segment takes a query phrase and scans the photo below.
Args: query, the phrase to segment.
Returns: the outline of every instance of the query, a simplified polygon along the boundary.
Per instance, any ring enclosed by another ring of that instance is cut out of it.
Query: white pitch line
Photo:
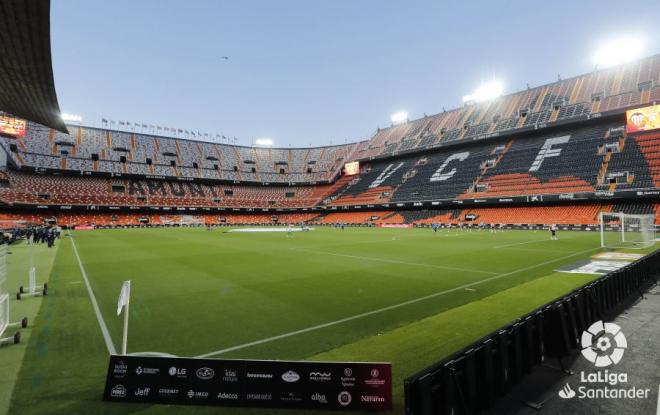
[[[533,243],[546,242],[551,240],[542,239],[544,240],[538,240],[528,241],[516,243],[509,244],[503,245],[495,246],[492,248],[503,248],[521,245],[529,244]]]
[[[389,306],[351,316],[337,320],[294,331],[263,339],[243,344],[196,356],[198,358],[205,358],[218,355],[282,339],[336,325],[369,316],[409,305],[447,294],[456,291],[461,290],[487,282],[498,279],[546,265],[566,259],[592,251],[598,250],[601,248],[593,248],[565,256],[526,267],[522,268],[506,273],[497,275],[478,281],[428,295]]]
[[[363,260],[397,264],[414,266],[434,268],[448,270],[495,275],[499,275],[493,272],[480,270],[470,269],[455,267],[421,263],[416,263],[389,259],[359,256],[322,251],[312,250],[304,248],[291,248],[291,250],[302,251],[319,254]]]
[[[146,356],[165,357],[179,357],[175,355],[167,353],[159,352],[152,352],[146,351],[148,352],[140,352],[128,353],[129,356]]]
[[[117,354],[106,324],[103,318],[95,296],[78,252],[74,240],[73,235],[69,232],[68,234],[74,250],[75,255],[89,295],[90,299],[105,341],[109,354],[113,355]]]

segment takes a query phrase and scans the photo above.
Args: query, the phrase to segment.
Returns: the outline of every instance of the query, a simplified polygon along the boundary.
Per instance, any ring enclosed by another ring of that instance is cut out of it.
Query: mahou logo
[[[588,329],[583,332],[581,337],[582,355],[597,367],[607,367],[611,365],[619,363],[627,346],[627,341],[619,326],[613,323],[604,323],[600,320],[591,325]]]

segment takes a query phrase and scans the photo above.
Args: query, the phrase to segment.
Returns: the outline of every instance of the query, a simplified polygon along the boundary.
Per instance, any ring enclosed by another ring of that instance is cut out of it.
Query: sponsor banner
[[[624,267],[631,263],[628,261],[620,261],[598,260],[582,260],[556,269],[555,271],[567,273],[588,274],[604,275]]]
[[[396,224],[384,223],[380,223],[376,225],[378,226],[376,227],[383,228],[412,228],[413,226],[413,224]]]
[[[110,359],[103,400],[113,402],[129,402],[269,408],[363,411],[386,411],[392,409],[392,390],[391,363],[322,362],[235,360],[131,356],[120,356],[112,355]]]
[[[632,133],[648,131],[660,129],[660,105],[652,105],[654,106],[649,106],[626,111],[626,133]]]
[[[645,255],[633,253],[617,252],[602,252],[591,256],[595,259],[606,260],[611,260],[628,261],[633,262],[641,258]]]
[[[74,229],[77,230],[93,230],[94,228],[94,226],[90,225],[76,225]]]

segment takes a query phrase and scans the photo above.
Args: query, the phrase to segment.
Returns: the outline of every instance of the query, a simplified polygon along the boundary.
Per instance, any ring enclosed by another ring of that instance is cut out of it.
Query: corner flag
[[[127,345],[128,320],[129,314],[130,294],[131,286],[131,282],[132,281],[128,280],[123,282],[120,293],[117,306],[117,315],[121,314],[123,308],[125,307],[124,318],[124,322],[122,344],[122,355],[126,355]]]
[[[123,282],[120,293],[117,305],[117,315],[120,315],[123,308],[125,306],[129,304],[130,292],[130,280]]]

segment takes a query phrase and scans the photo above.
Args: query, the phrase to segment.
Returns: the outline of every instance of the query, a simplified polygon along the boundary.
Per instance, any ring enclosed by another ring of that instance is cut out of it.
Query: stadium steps
[[[553,109],[550,116],[549,121],[549,122],[553,122],[556,121],[559,113],[559,108],[555,109]]]
[[[611,91],[615,91],[611,94],[614,95],[618,94],[623,91],[621,91],[621,86],[624,73],[623,69],[619,69],[615,74],[612,87],[611,86]]]
[[[651,90],[644,90],[646,91],[642,91],[640,99],[642,105],[643,104],[648,104],[650,101]]]
[[[331,189],[328,193],[327,197],[333,196],[334,197],[333,201],[341,198],[344,193],[352,186],[350,183],[353,179],[358,178],[359,181],[359,176],[348,176],[344,175],[338,180],[334,183]],[[339,192],[336,191],[339,190]]]
[[[236,146],[232,146],[232,150],[234,151],[235,155],[235,159],[239,165],[242,164],[243,161],[239,152]],[[238,180],[243,180],[241,175],[240,168],[236,172],[237,177],[238,175]]]
[[[648,165],[649,173],[652,178],[655,187],[660,187],[660,134],[655,133],[636,136],[635,139]]]
[[[584,84],[584,80],[583,78],[579,78],[576,83],[572,91],[569,101],[569,105],[575,104],[576,103],[579,96],[579,94]]]
[[[180,154],[182,153],[179,145],[179,141],[177,140],[175,140],[176,153],[177,165],[181,165],[182,164]]]
[[[387,202],[390,198],[383,194],[389,192],[390,196],[394,190],[391,186],[378,186],[378,187],[369,189],[366,191],[357,195],[348,195],[339,197],[332,201],[329,205],[353,205],[370,204],[383,202]]]
[[[550,90],[550,86],[545,86],[539,94],[534,107],[532,108],[530,112],[532,113],[536,113],[540,111],[546,95],[548,94]]]
[[[391,212],[382,217],[381,220],[385,220],[390,218],[393,217],[399,213],[392,211],[394,212]]]
[[[605,181],[605,177],[607,173],[609,166],[611,160],[614,154],[609,152],[604,155],[603,162],[599,170],[597,181],[597,185],[606,185]],[[620,137],[618,141],[619,149],[619,153],[623,153],[625,146],[627,136],[625,135]],[[605,135],[606,140],[609,136],[609,130]],[[610,184],[609,188],[616,188],[616,186],[612,187]],[[629,177],[629,182],[632,183]]]
[[[19,150],[24,152],[27,151],[26,145],[25,144],[23,140],[24,140],[24,138],[20,138],[22,139],[17,140],[17,145]]]
[[[252,151],[254,155],[254,160],[256,164],[254,166],[258,168],[254,174],[257,180],[260,181],[265,181],[263,180],[262,180],[259,167],[261,166],[261,162],[260,160],[259,153],[256,149],[252,149]]]
[[[612,154],[608,152],[604,155],[602,164],[601,165],[599,169],[598,177],[597,182],[600,186],[605,184],[605,175],[607,171],[609,162],[611,158]]]
[[[499,163],[507,152],[511,147],[514,141],[513,138],[507,142],[502,152],[500,152],[493,166],[491,167],[485,166],[472,184],[466,191],[468,193],[476,189],[477,185],[484,176],[491,168],[496,168]]]

